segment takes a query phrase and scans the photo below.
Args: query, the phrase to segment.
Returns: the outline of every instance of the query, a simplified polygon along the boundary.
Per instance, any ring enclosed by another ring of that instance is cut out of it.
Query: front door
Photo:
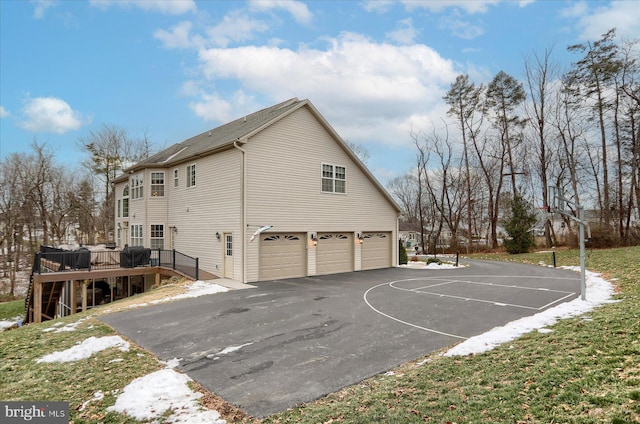
[[[224,247],[224,269],[223,274],[224,278],[228,278],[233,279],[233,274],[234,276],[233,269],[234,264],[233,261],[233,238],[231,233],[225,233],[223,239],[225,244]]]

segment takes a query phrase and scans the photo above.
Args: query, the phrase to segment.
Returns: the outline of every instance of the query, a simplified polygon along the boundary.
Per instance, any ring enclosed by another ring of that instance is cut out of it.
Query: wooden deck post
[[[70,305],[71,311],[71,315],[76,314],[77,310],[77,306],[76,308],[77,303],[76,284],[76,280],[70,280],[71,288],[71,307]]]
[[[34,282],[33,302],[34,308],[34,314],[33,319],[34,317],[33,323],[42,323],[42,283],[38,282]]]
[[[83,312],[87,310],[87,290],[88,280],[84,279],[82,283],[82,310]]]

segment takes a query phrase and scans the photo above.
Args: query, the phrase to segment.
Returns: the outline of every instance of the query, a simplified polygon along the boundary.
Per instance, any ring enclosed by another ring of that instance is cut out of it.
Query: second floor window
[[[192,165],[188,165],[186,168],[186,186],[188,187],[192,187],[196,185],[196,166],[197,165],[193,164]]]
[[[128,218],[129,216],[129,185],[125,185],[124,189],[123,189],[122,210],[122,217],[124,218]]]
[[[164,197],[165,177],[165,172],[151,172],[151,195],[154,197]]]
[[[179,185],[179,171],[180,170],[176,169],[173,171],[174,177],[174,186],[176,189]]]
[[[143,198],[143,176],[142,174],[138,174],[131,177],[131,197],[132,199],[136,199]]]
[[[341,193],[346,193],[346,169],[344,166],[340,166],[328,164],[322,164],[322,192]]]

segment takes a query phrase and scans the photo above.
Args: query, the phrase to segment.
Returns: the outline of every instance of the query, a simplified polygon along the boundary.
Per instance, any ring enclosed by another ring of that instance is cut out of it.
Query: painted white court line
[[[377,309],[368,301],[367,296],[369,292],[379,287],[391,284],[392,283],[382,283],[373,287],[372,287],[365,292],[363,296],[364,302],[375,312],[379,314],[395,321],[418,329],[437,334],[465,340],[469,338],[449,333],[443,332],[437,330],[424,327],[411,323],[402,320],[385,313]],[[398,280],[401,281],[409,281],[407,280]]]
[[[437,334],[466,340],[466,337],[444,332],[429,328],[424,327],[399,319],[381,311],[374,307],[367,299],[368,294],[373,290],[384,286],[388,286],[395,290],[399,290],[445,298],[451,298],[459,300],[491,304],[496,306],[521,308],[536,311],[541,311],[572,296],[577,293],[546,288],[515,286],[517,285],[507,285],[492,283],[486,283],[466,280],[466,278],[521,278],[524,276],[491,276],[483,275],[481,276],[464,276],[465,280],[451,279],[445,279],[441,277],[423,277],[399,280],[379,284],[370,288],[364,293],[363,298],[365,302],[374,312],[400,323],[419,329]],[[451,295],[426,291],[424,289],[454,284],[454,283],[473,284],[513,289],[517,289],[552,292],[565,295],[541,307],[534,307],[475,298]],[[399,287],[395,284],[400,283],[414,281],[424,281],[426,280],[438,280],[441,282],[434,284],[412,289]],[[549,279],[550,277],[527,276],[526,278],[533,279]],[[572,278],[560,277],[551,277],[554,279],[572,280]]]

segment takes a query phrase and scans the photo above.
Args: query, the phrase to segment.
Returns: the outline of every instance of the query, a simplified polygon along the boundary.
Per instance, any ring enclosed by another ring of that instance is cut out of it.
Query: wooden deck
[[[27,313],[25,317],[25,323],[40,323],[43,319],[47,320],[54,319],[58,314],[58,304],[64,285],[69,285],[72,295],[71,306],[68,314],[76,314],[76,288],[80,288],[81,311],[87,310],[89,306],[89,298],[91,294],[87,288],[90,281],[103,280],[121,277],[154,276],[156,286],[160,285],[161,276],[171,277],[175,276],[193,278],[175,269],[158,266],[144,266],[132,268],[118,268],[100,269],[95,267],[91,270],[75,270],[52,272],[45,272],[40,274],[34,273],[30,289],[30,295],[27,300]],[[219,278],[208,272],[199,269],[199,278],[208,280]]]

